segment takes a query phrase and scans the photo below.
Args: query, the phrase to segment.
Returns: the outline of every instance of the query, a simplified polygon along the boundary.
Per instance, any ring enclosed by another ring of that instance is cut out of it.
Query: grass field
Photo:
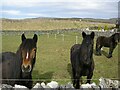
[[[70,55],[70,49],[73,44],[75,44],[75,36],[78,35],[79,35],[78,42],[81,43],[82,39],[81,35],[80,35],[77,33],[71,33],[67,34],[66,32],[65,37],[63,42],[62,37],[61,35],[57,35],[56,40],[54,34],[52,36],[51,34],[49,38],[48,39],[47,35],[39,35],[38,39],[37,48],[37,60],[34,68],[33,75],[34,80],[38,80],[38,79],[42,81],[48,81],[55,80],[62,84],[66,83],[71,81],[71,72]],[[98,83],[99,81],[97,80],[101,77],[113,79],[117,79],[118,77],[118,45],[113,52],[113,57],[109,59],[104,56],[107,54],[108,50],[107,48],[103,48],[104,50],[103,55],[101,56],[95,56],[94,54],[95,68],[93,78],[92,78],[94,82]],[[3,52],[8,51],[16,52],[21,42],[21,36],[17,35],[3,35],[2,38],[2,50]],[[33,35],[26,35],[26,37],[33,37]]]
[[[73,19],[74,20],[65,19],[67,20],[61,19],[58,20],[43,18],[44,19],[40,18],[38,19],[26,19],[18,20],[6,19],[2,19],[2,30],[16,30],[14,31],[19,30],[57,30],[66,29],[81,28],[85,28],[90,27],[88,28],[93,27],[99,27],[104,28],[107,24],[108,29],[109,28],[115,27],[115,24],[114,24],[99,22],[83,21],[79,21],[79,18],[77,21]]]

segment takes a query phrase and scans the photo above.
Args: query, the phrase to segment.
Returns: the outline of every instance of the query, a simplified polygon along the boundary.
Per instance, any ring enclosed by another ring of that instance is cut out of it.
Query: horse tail
[[[96,52],[98,51],[99,41],[98,39],[100,38],[97,38],[96,43],[96,50],[95,48]]]

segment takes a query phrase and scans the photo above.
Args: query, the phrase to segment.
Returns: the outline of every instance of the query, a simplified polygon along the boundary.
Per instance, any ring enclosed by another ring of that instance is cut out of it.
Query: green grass
[[[52,36],[51,34],[49,38],[48,39],[47,35],[39,35],[38,39],[37,48],[37,57],[36,62],[33,73],[33,78],[34,80],[38,80],[38,79],[42,81],[49,82],[47,81],[55,80],[62,84],[64,84],[71,81],[71,73],[70,56],[70,49],[73,44],[75,44],[75,36],[78,35],[79,35],[79,43],[81,42],[82,38],[78,33],[71,33],[67,34],[66,32],[65,36],[65,40],[63,41],[61,35],[57,35],[57,36],[56,40],[54,34]],[[103,54],[105,55],[99,56],[95,56],[94,54],[95,68],[93,78],[92,78],[94,82],[98,83],[99,81],[97,80],[101,77],[107,78],[114,79],[118,78],[118,45],[113,52],[113,57],[109,59],[105,57],[107,51],[109,50],[106,48],[104,48],[105,53],[104,51]],[[21,36],[17,35],[3,35],[2,38],[2,51],[9,51],[16,52],[21,42]],[[26,37],[33,37],[33,35],[26,35]]]

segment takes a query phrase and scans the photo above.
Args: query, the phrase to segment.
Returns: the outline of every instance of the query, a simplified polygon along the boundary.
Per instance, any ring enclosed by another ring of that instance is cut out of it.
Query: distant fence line
[[[94,31],[96,36],[109,36],[117,32],[116,30],[112,31],[111,30],[109,31],[104,31],[92,30],[78,29],[66,29],[62,30],[31,30],[19,31],[21,30],[16,31],[12,30],[8,30],[0,31],[0,34],[4,35],[8,34],[6,35],[17,35],[15,34],[20,35],[23,33],[28,34],[30,34],[35,33],[39,35],[44,34],[49,34],[47,35],[52,34],[63,34],[67,32],[76,32],[80,33],[84,31],[84,32],[88,33],[92,33],[90,32]],[[48,35],[48,37],[49,37],[49,36]]]

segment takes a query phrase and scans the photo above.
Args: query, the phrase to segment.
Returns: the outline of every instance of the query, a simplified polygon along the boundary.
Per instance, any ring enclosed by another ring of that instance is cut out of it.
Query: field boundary
[[[39,35],[44,34],[63,34],[67,32],[76,32],[80,33],[84,31],[85,32],[88,34],[92,32],[93,31],[94,31],[96,36],[110,36],[115,33],[117,32],[117,30],[111,31],[113,30],[108,31],[104,31],[92,30],[78,29],[66,29],[62,30],[40,30],[42,31],[38,30],[32,30],[34,31],[28,30],[23,31],[21,30],[16,31],[12,30],[7,30],[3,31],[5,30],[1,31],[0,30],[0,34],[4,35],[8,34],[6,35],[17,35],[15,34],[19,35],[23,34],[21,33],[30,34],[35,33]]]

